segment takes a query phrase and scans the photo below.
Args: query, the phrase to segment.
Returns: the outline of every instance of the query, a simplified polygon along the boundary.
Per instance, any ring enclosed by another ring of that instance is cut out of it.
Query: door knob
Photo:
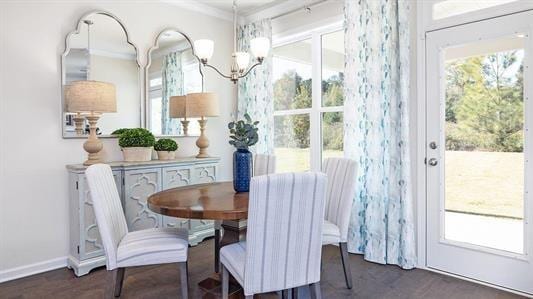
[[[436,149],[437,147],[437,146],[436,142],[432,141],[434,142],[430,142],[429,147],[432,149]]]
[[[438,164],[438,160],[434,158],[430,158],[432,159],[429,159],[428,164],[431,166],[436,166]]]

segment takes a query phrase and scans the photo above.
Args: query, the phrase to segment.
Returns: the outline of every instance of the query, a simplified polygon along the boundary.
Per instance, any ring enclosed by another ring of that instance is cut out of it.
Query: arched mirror
[[[62,55],[62,116],[63,138],[70,138],[83,137],[89,134],[87,121],[82,112],[68,111],[64,95],[65,86],[77,81],[94,80],[114,84],[116,92],[116,112],[102,114],[98,122],[97,134],[104,136],[110,136],[113,131],[120,128],[133,128],[142,126],[141,81],[141,69],[138,61],[137,48],[129,39],[127,30],[121,21],[115,16],[107,12],[97,11],[85,15],[79,20],[77,29],[67,35],[65,51]]]
[[[153,46],[148,53],[148,64],[146,68],[146,108],[147,114],[146,121],[148,129],[155,135],[190,136],[196,136],[200,134],[198,123],[186,118],[184,106],[181,112],[177,112],[171,100],[172,96],[183,96],[191,92],[203,92],[203,76],[198,58],[195,55],[191,40],[187,35],[176,29],[166,29],[158,34]]]

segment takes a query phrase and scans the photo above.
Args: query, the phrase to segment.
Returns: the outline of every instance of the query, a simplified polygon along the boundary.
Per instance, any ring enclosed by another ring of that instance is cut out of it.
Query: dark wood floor
[[[406,271],[394,266],[386,266],[365,262],[359,255],[349,255],[354,281],[354,287],[351,291],[345,288],[337,247],[329,246],[323,252],[323,270],[321,284],[323,298],[435,298],[453,299],[458,298],[472,299],[511,298],[521,298],[515,295],[487,287],[423,270],[414,270]],[[110,277],[105,269],[95,269],[88,275],[76,279],[72,271],[64,268],[0,284],[0,298],[107,298],[110,290],[106,285]],[[134,268],[126,270],[126,274],[122,298],[179,298],[179,274],[177,265],[163,265]],[[195,284],[211,274],[212,270],[212,261],[213,241],[209,240],[191,249],[189,253],[190,298],[199,298],[203,295]],[[275,296],[257,296],[254,298],[275,298]]]

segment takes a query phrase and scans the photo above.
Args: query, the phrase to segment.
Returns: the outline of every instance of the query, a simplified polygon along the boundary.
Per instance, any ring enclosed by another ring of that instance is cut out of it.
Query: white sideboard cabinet
[[[195,246],[206,238],[214,235],[214,225],[212,221],[185,219],[164,216],[151,212],[147,206],[147,198],[153,193],[167,189],[197,184],[208,183],[217,181],[217,177],[219,158],[203,158],[205,159],[187,158],[166,161],[158,160],[146,162],[110,162],[117,187],[121,200],[129,230],[132,231],[156,227],[164,227],[187,228],[189,232],[189,245]],[[85,275],[94,268],[105,265],[105,257],[92,205],[90,193],[84,172],[87,167],[82,165],[66,165],[69,173],[70,215],[70,252],[68,260],[68,266],[73,269],[77,276]]]

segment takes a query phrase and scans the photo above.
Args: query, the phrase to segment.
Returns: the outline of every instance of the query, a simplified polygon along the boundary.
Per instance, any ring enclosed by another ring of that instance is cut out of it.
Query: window
[[[344,96],[343,92],[344,64],[344,32],[337,27],[337,31],[310,32],[299,39],[292,40],[274,47],[273,52],[274,111],[274,145],[278,163],[277,168],[278,172],[320,170],[323,158],[338,156],[343,156],[343,112]]]

